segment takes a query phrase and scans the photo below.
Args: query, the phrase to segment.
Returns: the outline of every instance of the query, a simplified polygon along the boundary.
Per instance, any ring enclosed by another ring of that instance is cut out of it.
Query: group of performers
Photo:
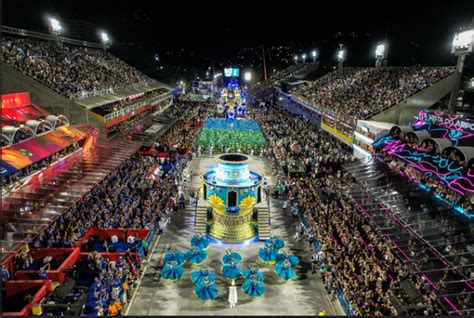
[[[208,239],[200,234],[196,234],[191,241],[191,248],[185,253],[179,252],[176,248],[172,248],[166,253],[164,257],[164,261],[165,265],[161,271],[163,279],[175,282],[179,280],[184,274],[184,269],[182,265],[186,262],[193,264],[198,265],[202,263],[206,260],[208,256],[204,249],[208,249],[209,243]]]
[[[275,271],[278,276],[287,281],[292,279],[296,277],[296,274],[292,268],[296,266],[299,262],[298,256],[293,255],[289,255],[287,251],[284,248],[285,244],[283,240],[272,236],[264,242],[264,247],[259,250],[259,256],[261,260],[267,264],[271,265],[275,265]]]
[[[191,239],[191,248],[185,253],[180,252],[176,249],[172,248],[165,254],[164,259],[165,265],[162,270],[162,275],[163,279],[175,282],[179,280],[184,274],[183,264],[186,262],[196,265],[200,265],[207,259],[208,255],[205,250],[209,247],[209,240],[204,236],[198,233]],[[265,291],[263,284],[264,276],[259,270],[259,266],[255,263],[251,263],[245,272],[238,266],[242,261],[242,256],[229,248],[221,259],[223,265],[221,269],[224,276],[231,281],[233,287],[235,283],[235,280],[244,277],[245,281],[242,286],[243,292],[251,297],[259,297],[263,295]],[[284,248],[285,244],[283,240],[271,236],[264,244],[264,247],[259,250],[259,256],[262,261],[270,265],[275,265],[275,271],[278,276],[287,281],[297,276],[292,268],[299,263],[298,257],[293,255],[289,255]],[[204,266],[191,272],[191,279],[195,285],[194,294],[200,299],[205,301],[214,299],[218,296],[218,291],[215,283],[216,275],[210,271],[210,267]]]
[[[254,263],[250,264],[244,273],[238,266],[242,260],[242,256],[236,252],[229,248],[224,255],[221,260],[223,264],[222,268],[222,272],[225,277],[231,280],[232,285],[234,285],[234,281],[239,278],[244,277],[245,281],[242,287],[244,293],[251,297],[258,297],[263,295],[265,290],[263,286],[263,274],[259,272],[258,265]]]

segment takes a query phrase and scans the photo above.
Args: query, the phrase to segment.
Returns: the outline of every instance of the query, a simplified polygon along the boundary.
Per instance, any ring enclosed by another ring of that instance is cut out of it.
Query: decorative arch
[[[390,130],[390,136],[397,139],[403,139],[407,133],[413,131],[413,127],[409,126],[402,126],[394,125]]]
[[[60,126],[69,125],[69,121],[66,116],[62,115],[48,115],[46,118],[46,119],[51,125],[54,129],[60,127]]]
[[[26,126],[30,127],[34,132],[35,134],[36,135],[44,132],[53,130],[53,127],[49,121],[45,120],[29,120],[26,122]]]

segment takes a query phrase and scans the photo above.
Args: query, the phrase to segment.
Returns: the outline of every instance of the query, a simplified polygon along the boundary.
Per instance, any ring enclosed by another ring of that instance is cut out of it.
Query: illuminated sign
[[[227,77],[238,77],[240,76],[240,72],[239,68],[224,68],[224,76]]]
[[[469,118],[464,118],[458,115],[451,115],[441,112],[425,110],[420,110],[418,117],[418,121],[434,124],[439,126],[445,128],[459,129],[465,132],[474,133],[474,120]]]
[[[427,175],[435,175],[452,190],[462,195],[474,193],[474,172],[472,168],[457,165],[456,163],[439,155],[434,155],[414,149],[410,149],[407,145],[400,140],[396,140],[389,136],[385,136],[375,142],[372,146],[376,148],[383,147],[382,151],[399,158],[406,162],[412,167],[422,172]]]
[[[30,99],[30,94],[27,92],[23,92],[21,93],[17,93],[1,95],[1,107],[4,108],[10,108],[26,106],[31,104]]]

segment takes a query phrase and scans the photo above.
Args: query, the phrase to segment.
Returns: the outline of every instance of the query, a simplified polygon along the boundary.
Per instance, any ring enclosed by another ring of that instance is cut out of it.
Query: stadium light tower
[[[375,65],[376,67],[380,67],[384,66],[384,60],[386,60],[387,51],[385,42],[381,44],[378,44],[375,50],[375,56],[376,60]]]
[[[311,52],[311,56],[313,57],[313,62],[317,61],[316,60],[317,55],[317,51],[315,50],[314,50]]]
[[[53,34],[58,35],[61,33],[62,27],[62,26],[59,20],[54,17],[49,17],[49,26],[50,30]]]
[[[466,56],[473,51],[474,41],[474,25],[471,25],[471,29],[463,31],[454,35],[451,53],[459,57],[458,58],[456,69],[456,78],[453,91],[451,93],[449,103],[449,112],[454,113],[455,111],[458,95],[459,88],[461,83],[462,72]]]
[[[103,45],[103,49],[106,50],[108,47],[108,43],[109,45],[111,41],[108,35],[105,31],[100,31],[99,33],[101,41]],[[155,58],[156,60],[156,55]]]
[[[346,55],[345,50],[343,48],[343,44],[339,44],[340,48],[338,52],[337,53],[338,66],[342,71],[343,65],[344,60],[345,62]]]
[[[250,71],[248,71],[244,73],[244,79],[246,82],[250,82],[252,79],[252,75]]]

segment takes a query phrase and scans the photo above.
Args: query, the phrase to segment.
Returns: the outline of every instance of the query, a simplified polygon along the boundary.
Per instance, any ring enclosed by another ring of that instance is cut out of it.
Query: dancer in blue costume
[[[222,258],[221,260],[223,264],[229,264],[233,258],[238,265],[241,261],[242,259],[242,256],[236,252],[235,253],[232,249],[228,249],[227,248],[226,253]]]
[[[182,265],[185,261],[186,260],[185,255],[184,253],[180,252],[175,248],[171,248],[165,255],[164,258],[164,262],[167,263],[171,261],[175,261],[177,264]]]
[[[284,241],[278,238],[271,235],[270,238],[265,241],[266,244],[268,242],[273,244],[274,248],[277,252],[282,248],[286,245],[285,244]]]
[[[192,281],[196,284],[201,284],[207,277],[211,283],[215,282],[215,274],[214,274],[210,272],[208,267],[204,265],[202,269],[198,269],[191,272],[191,277]]]
[[[213,284],[215,283],[210,281],[209,277],[204,277],[204,279],[202,283],[201,284],[197,284],[195,288],[194,289],[194,294],[200,299],[205,301],[212,300],[216,298],[218,294],[218,291],[215,284]]]
[[[292,267],[296,266],[299,262],[299,258],[297,256],[293,255],[289,255],[287,251],[285,249],[284,251],[283,251],[276,256],[276,261],[277,263],[281,262],[286,259],[287,260],[289,261]]]
[[[271,242],[267,241],[264,243],[264,247],[259,249],[259,256],[262,261],[267,264],[271,265],[275,264],[277,255],[278,253],[276,249],[275,251],[274,244]]]
[[[206,252],[203,250],[195,246],[193,246],[186,252],[185,256],[187,262],[198,265],[205,261],[208,256]]]
[[[296,273],[292,270],[292,268],[291,264],[288,259],[284,259],[284,260],[278,263],[275,267],[275,271],[277,274],[279,276],[285,280],[289,280],[294,278],[296,277]]]
[[[174,261],[171,261],[167,263],[166,264],[161,271],[163,279],[167,280],[176,281],[180,279],[184,273],[184,268]]]
[[[210,244],[208,239],[200,233],[196,233],[192,239],[191,240],[191,244],[192,246],[196,246],[203,250],[205,250],[209,247],[209,243]]]
[[[259,297],[263,295],[265,291],[262,281],[261,282],[257,276],[258,275],[251,275],[249,279],[246,280],[242,286],[242,288],[243,292],[251,297]]]
[[[263,282],[264,277],[262,273],[259,270],[259,268],[257,264],[255,263],[253,263],[248,265],[248,269],[243,274],[246,280],[247,280],[251,279],[252,275],[256,277],[258,281]]]
[[[243,273],[241,269],[237,267],[237,264],[235,260],[231,260],[230,263],[226,264],[222,267],[222,272],[225,277],[229,279],[236,279],[242,276],[244,274]]]

